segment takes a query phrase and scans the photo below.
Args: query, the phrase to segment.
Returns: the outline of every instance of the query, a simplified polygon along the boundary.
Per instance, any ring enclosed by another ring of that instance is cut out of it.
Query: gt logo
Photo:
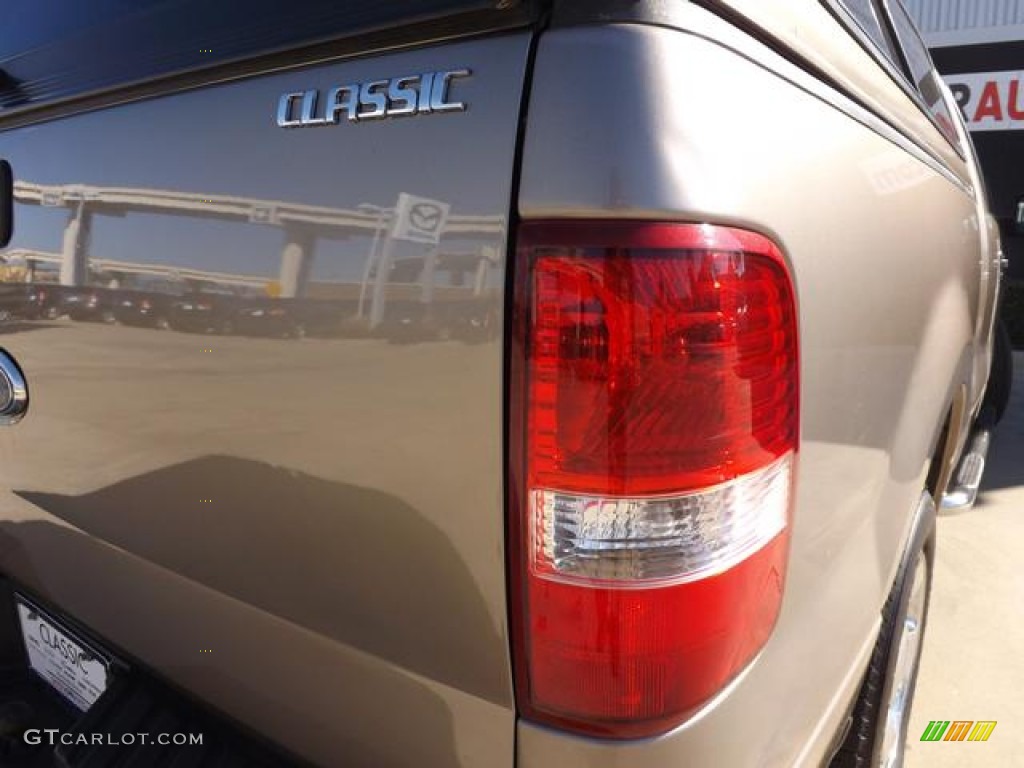
[[[343,118],[351,123],[382,118],[444,112],[464,111],[467,107],[463,101],[449,101],[449,90],[453,80],[470,76],[471,70],[463,68],[337,86],[328,90],[325,99],[321,100],[321,93],[317,89],[283,94],[279,100],[277,112],[277,126],[284,128],[317,126],[339,123]]]
[[[987,741],[992,732],[997,724],[997,721],[939,721],[930,721],[921,737],[921,741]]]

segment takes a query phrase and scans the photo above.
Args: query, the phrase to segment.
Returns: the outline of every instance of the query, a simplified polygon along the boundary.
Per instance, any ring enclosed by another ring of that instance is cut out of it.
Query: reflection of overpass
[[[200,281],[218,284],[264,288],[273,280],[264,276],[217,272],[156,264],[136,263],[109,259],[90,257],[87,265],[94,270],[159,277],[177,281]],[[40,251],[21,248],[8,249],[4,254],[8,261],[18,261],[43,263],[62,264],[64,258],[61,253]]]
[[[90,258],[88,254],[92,217],[97,214],[120,217],[130,213],[149,213],[231,221],[277,227],[283,232],[279,279],[282,296],[300,296],[308,280],[317,237],[323,235],[340,238],[356,235],[378,235],[390,217],[389,210],[370,205],[371,210],[348,210],[280,201],[221,195],[208,195],[160,189],[101,187],[77,184],[46,185],[20,181],[14,184],[15,201],[25,204],[67,208],[69,212],[60,254],[42,254],[59,257],[60,283],[80,286],[85,280],[88,266],[105,264],[118,271],[165,270],[145,273],[167,275],[205,274],[199,271],[160,265],[129,264],[130,269],[123,269],[118,262]],[[505,234],[505,217],[450,215],[443,234],[490,235],[497,240]],[[257,281],[236,283],[266,285],[267,278],[204,273]]]

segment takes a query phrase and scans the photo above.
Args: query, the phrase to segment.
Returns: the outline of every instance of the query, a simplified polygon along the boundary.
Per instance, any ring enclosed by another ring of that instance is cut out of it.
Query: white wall
[[[933,47],[1001,42],[1024,39],[1024,0],[902,0],[921,31],[926,44]]]

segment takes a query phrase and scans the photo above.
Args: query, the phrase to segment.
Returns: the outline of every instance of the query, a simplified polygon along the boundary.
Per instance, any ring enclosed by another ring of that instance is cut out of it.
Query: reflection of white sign
[[[445,227],[450,209],[449,204],[400,192],[395,211],[393,228],[391,235],[393,239],[432,244],[437,244]]]
[[[960,74],[943,76],[963,113],[970,131],[1024,130],[1024,71],[1003,71]]]

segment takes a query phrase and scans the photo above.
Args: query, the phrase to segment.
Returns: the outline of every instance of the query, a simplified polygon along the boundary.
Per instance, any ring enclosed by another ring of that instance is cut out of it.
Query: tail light
[[[562,221],[525,223],[519,230],[514,326],[511,355],[510,520],[517,697],[524,717],[554,726],[611,738],[634,738],[660,733],[683,721],[738,674],[768,641],[782,598],[798,437],[798,341],[793,289],[784,258],[771,240],[750,232],[716,226],[644,222]]]

